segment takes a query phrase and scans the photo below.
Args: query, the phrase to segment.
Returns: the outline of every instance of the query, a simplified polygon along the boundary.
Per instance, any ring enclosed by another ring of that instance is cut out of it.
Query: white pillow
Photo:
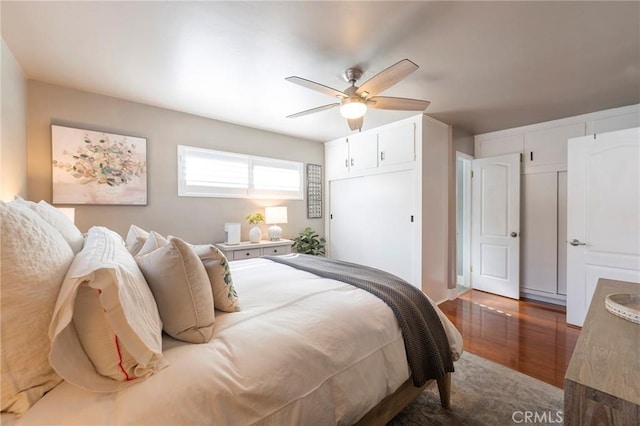
[[[81,232],[69,218],[63,213],[43,200],[42,200],[36,204],[34,203],[32,208],[48,223],[58,231],[68,243],[75,254],[76,254],[82,249],[84,242],[84,238]]]
[[[149,236],[148,232],[137,226],[132,224],[129,229],[126,238],[125,243],[126,247],[130,253],[134,256],[138,254],[141,249]]]
[[[215,320],[213,296],[207,273],[202,263],[189,244],[175,237],[171,237],[168,243],[152,252],[141,256],[135,257],[155,297],[163,324],[165,332],[176,339],[193,343],[206,343],[212,338]]]
[[[139,268],[118,234],[103,227],[92,227],[88,233],[84,248],[75,258],[62,285],[48,333],[52,343],[49,361],[58,374],[71,383],[90,391],[109,392],[120,390],[130,384],[146,378],[168,364],[162,355],[162,325],[154,299]]]
[[[1,410],[21,414],[62,380],[51,367],[47,357],[50,347],[47,332],[60,287],[74,255],[69,245],[59,233],[34,212],[15,203],[7,204],[0,202],[0,253],[1,275],[0,279],[1,359]]]
[[[165,245],[170,241],[158,233],[154,231],[150,231],[149,236],[146,240],[144,244],[139,251],[136,256],[141,256],[152,252]]]
[[[195,245],[194,250],[202,262],[204,266],[208,276],[212,290],[215,308],[227,312],[235,312],[240,310],[237,293],[234,287],[228,262],[226,257],[219,249],[212,245]]]

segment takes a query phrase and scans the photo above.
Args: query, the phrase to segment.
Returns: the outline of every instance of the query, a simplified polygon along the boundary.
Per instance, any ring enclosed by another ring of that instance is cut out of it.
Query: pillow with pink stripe
[[[67,274],[60,291],[49,330],[49,336],[52,342],[49,358],[51,365],[59,375],[72,384],[91,391],[112,392],[144,379],[167,365],[162,353],[162,324],[154,298],[139,268],[118,234],[103,227],[94,227],[89,230],[83,250],[76,256]]]

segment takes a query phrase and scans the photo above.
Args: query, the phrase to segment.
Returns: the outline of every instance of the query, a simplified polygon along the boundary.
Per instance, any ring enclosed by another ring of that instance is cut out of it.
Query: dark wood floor
[[[514,300],[474,290],[470,290],[455,300],[444,302],[439,306],[462,333],[465,350],[553,385],[562,388],[564,376],[581,329],[566,325],[565,307],[533,301]]]

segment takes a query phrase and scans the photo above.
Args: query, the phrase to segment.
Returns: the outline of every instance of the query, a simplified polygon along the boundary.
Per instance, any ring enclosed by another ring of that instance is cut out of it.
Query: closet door
[[[418,238],[414,229],[415,224],[411,220],[414,210],[414,170],[330,181],[330,243],[331,257],[335,259],[362,264],[384,270],[399,276],[419,288],[421,284],[414,279],[415,262],[414,255],[414,238]]]
[[[535,173],[522,175],[522,213],[521,256],[523,267],[521,271],[521,287],[524,291],[531,290],[555,295],[557,291],[557,271],[558,223],[557,219],[558,209],[557,173],[552,171],[547,173]]]

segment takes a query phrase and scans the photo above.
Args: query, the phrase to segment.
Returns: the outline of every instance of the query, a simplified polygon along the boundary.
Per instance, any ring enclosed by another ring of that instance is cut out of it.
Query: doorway
[[[456,151],[456,257],[457,293],[461,294],[471,289],[471,179],[471,166],[472,156]]]

